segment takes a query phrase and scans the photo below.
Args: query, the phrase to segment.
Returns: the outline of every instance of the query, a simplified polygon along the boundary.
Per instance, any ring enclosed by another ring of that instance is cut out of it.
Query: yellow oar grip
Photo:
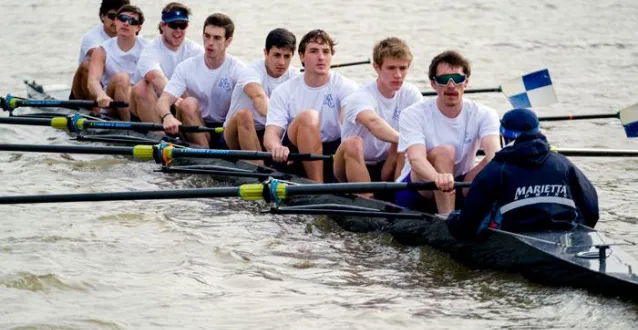
[[[244,184],[239,187],[239,195],[242,199],[247,200],[259,200],[263,199],[263,193],[264,185],[260,184]]]
[[[153,146],[149,145],[138,145],[133,147],[133,154],[134,158],[142,160],[152,160],[154,159],[153,154],[154,153]]]
[[[67,129],[68,119],[69,118],[63,117],[55,117],[51,119],[51,127],[58,129],[65,130]]]
[[[14,98],[10,98],[8,104],[11,109],[15,109],[19,106],[18,101],[18,99]]]
[[[287,198],[286,191],[287,184],[279,184],[278,186],[277,184],[276,191],[277,199],[282,200],[286,199]]]

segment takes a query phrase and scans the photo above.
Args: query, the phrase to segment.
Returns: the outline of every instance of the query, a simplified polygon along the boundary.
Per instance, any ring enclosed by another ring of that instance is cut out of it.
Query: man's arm
[[[274,125],[267,125],[265,129],[264,138],[264,146],[266,150],[272,153],[272,159],[276,162],[283,162],[287,161],[290,152],[288,148],[282,145],[281,138],[284,133],[284,129],[278,126]]]
[[[356,117],[356,120],[369,130],[377,139],[390,143],[397,144],[399,139],[399,133],[395,130],[381,117],[372,110],[365,110],[359,112]]]
[[[245,93],[251,100],[257,112],[261,115],[265,117],[267,116],[268,108],[268,98],[265,92],[260,84],[255,82],[252,82],[247,84],[244,88]]]
[[[168,80],[164,74],[159,70],[152,70],[145,74],[144,79],[149,85],[151,85],[158,94],[161,95],[168,82]]]
[[[97,100],[100,107],[108,107],[108,106],[112,100],[103,89],[101,85],[101,79],[104,69],[106,57],[106,53],[102,47],[96,47],[94,50],[90,58],[87,81],[87,88],[91,96]]]
[[[170,107],[178,99],[170,93],[163,92],[157,102],[156,107],[156,111],[162,120],[165,132],[171,134],[177,134],[179,131],[179,127],[181,123],[178,119],[174,117],[170,111]]]

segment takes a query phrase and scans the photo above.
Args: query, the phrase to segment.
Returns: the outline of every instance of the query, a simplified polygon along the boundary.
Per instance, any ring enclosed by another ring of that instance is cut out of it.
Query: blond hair
[[[381,67],[385,58],[389,57],[407,60],[411,63],[413,56],[410,49],[404,41],[398,38],[394,37],[390,37],[382,40],[376,44],[373,50],[373,61],[377,66]]]

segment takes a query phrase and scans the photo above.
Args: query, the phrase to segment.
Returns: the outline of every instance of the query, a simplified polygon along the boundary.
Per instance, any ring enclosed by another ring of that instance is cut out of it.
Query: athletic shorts
[[[271,166],[281,171],[301,176],[306,177],[305,171],[301,161],[294,161],[290,164],[282,163],[272,163]],[[332,160],[323,161],[324,182],[337,182],[333,172],[333,164]],[[337,140],[328,142],[323,142],[322,145],[324,155],[334,155],[342,141],[338,138]],[[288,138],[287,133],[282,142],[284,146],[288,147],[291,153],[299,153],[298,149]]]
[[[437,211],[436,203],[434,198],[430,199],[425,198],[417,190],[400,190],[395,193],[395,204],[412,210],[433,213]],[[463,189],[455,189],[455,209],[459,209],[462,208],[464,200]],[[466,174],[462,174],[454,178],[456,182],[460,182],[464,181]],[[412,183],[411,176],[411,172],[400,182]]]

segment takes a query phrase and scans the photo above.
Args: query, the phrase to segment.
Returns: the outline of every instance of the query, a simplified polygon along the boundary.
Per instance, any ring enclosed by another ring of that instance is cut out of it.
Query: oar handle
[[[205,132],[216,133],[220,134],[224,132],[224,128],[222,127],[213,127],[193,126],[185,126],[183,125],[178,128],[182,132]]]
[[[499,87],[493,88],[484,88],[470,89],[464,90],[464,94],[486,93],[498,93],[502,92],[502,90],[500,86]],[[421,93],[424,96],[435,96],[437,95],[436,91],[425,91]]]
[[[291,160],[298,160],[302,161],[315,160],[324,160],[328,161],[333,159],[333,155],[323,155],[304,153],[292,153],[288,155],[288,159]]]
[[[19,107],[45,107],[82,108],[90,109],[98,106],[96,101],[84,100],[37,100],[17,98],[8,95],[5,101],[6,105],[11,109],[15,109]],[[129,106],[127,102],[119,101],[114,101],[106,108],[125,108]]]

